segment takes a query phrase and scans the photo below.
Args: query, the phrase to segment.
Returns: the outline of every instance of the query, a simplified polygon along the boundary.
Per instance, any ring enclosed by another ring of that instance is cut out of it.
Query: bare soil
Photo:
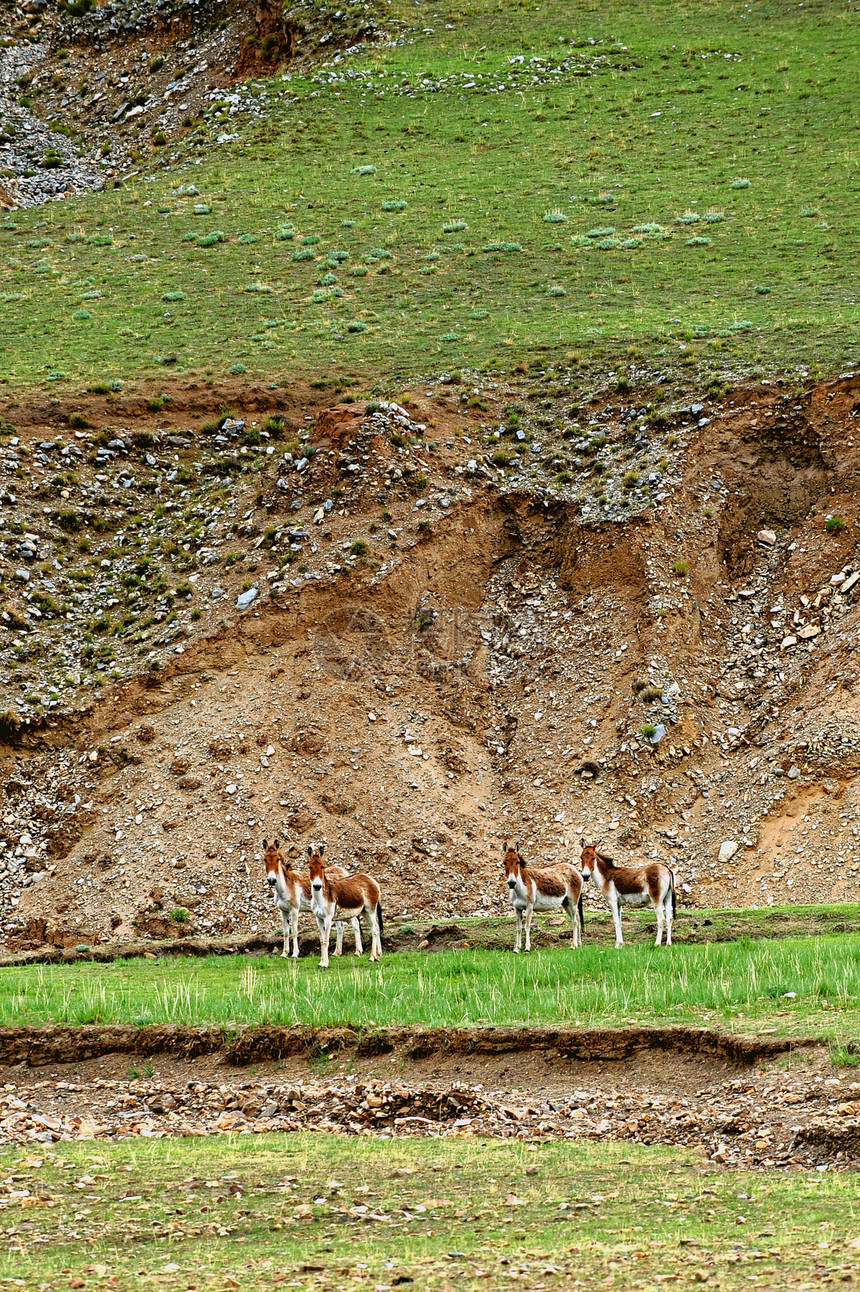
[[[364,403],[338,404],[334,391],[230,391],[178,386],[168,412],[153,413],[138,394],[122,397],[117,423],[192,440],[171,453],[179,467],[200,457],[195,420],[230,394],[236,412],[252,421],[275,402],[296,427],[307,426],[318,451],[305,472],[276,487],[279,465],[262,456],[260,473],[239,481],[204,540],[212,565],[178,546],[162,559],[168,579],[191,562],[196,622],[182,610],[180,646],[153,644],[143,672],[131,633],[114,639],[125,676],[79,694],[82,705],[7,724],[3,747],[6,934],[9,950],[153,938],[264,934],[278,925],[256,861],[262,836],[280,836],[298,858],[309,840],[328,840],[329,854],[380,878],[391,932],[449,916],[505,912],[498,860],[505,837],[520,838],[527,859],[576,858],[580,836],[596,837],[621,859],[661,855],[675,867],[682,904],[693,907],[853,899],[860,891],[855,648],[859,379],[843,378],[802,393],[768,385],[737,389],[708,404],[704,427],[684,408],[650,432],[648,454],[665,456],[660,503],[625,519],[585,520],[581,506],[507,488],[502,471],[469,467],[477,438],[523,390],[488,382],[475,408],[445,384],[407,394],[410,444],[398,448],[395,415],[366,414]],[[47,435],[60,442],[72,408],[22,400],[6,411],[32,456],[14,482],[17,508],[45,558],[71,559],[52,514],[50,474],[33,460]],[[36,671],[85,630],[85,610],[35,618],[29,586],[16,581],[18,539],[6,532],[10,700],[35,681],[15,679],[13,647],[25,644]],[[628,413],[605,397],[592,406],[593,429],[628,453]],[[224,559],[229,551],[254,565],[259,594],[248,611],[235,609],[248,568]],[[301,566],[276,567],[279,544],[301,526]],[[103,551],[120,551],[113,536],[93,535],[90,557],[99,591]],[[82,489],[98,469],[83,460],[76,472]],[[143,493],[134,503],[145,511],[160,495]],[[134,475],[150,470],[134,449]],[[824,523],[833,514],[845,523],[834,533]],[[319,499],[336,503],[318,522]],[[360,537],[368,554],[349,552]]]

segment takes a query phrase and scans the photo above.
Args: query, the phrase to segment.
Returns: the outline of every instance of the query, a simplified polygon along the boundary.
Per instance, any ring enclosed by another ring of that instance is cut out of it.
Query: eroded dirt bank
[[[0,1136],[4,1142],[49,1144],[66,1139],[108,1140],[138,1136],[244,1134],[313,1129],[349,1135],[479,1135],[503,1138],[614,1139],[695,1146],[712,1162],[743,1167],[856,1167],[860,1161],[860,1082],[834,1073],[821,1052],[769,1038],[732,1037],[700,1029],[627,1029],[621,1032],[487,1029],[445,1033],[398,1029],[366,1036],[344,1030],[258,1029],[215,1049],[215,1034],[149,1028],[125,1037],[132,1029],[57,1029],[38,1038],[6,1030],[1,1038]],[[111,1048],[93,1045],[101,1032]],[[254,1064],[252,1077],[236,1063]]]
[[[504,910],[498,858],[504,837],[520,838],[526,858],[575,858],[581,834],[599,838],[618,857],[664,856],[676,869],[682,903],[695,906],[855,898],[860,890],[856,647],[860,570],[857,553],[860,379],[850,375],[802,392],[764,383],[678,406],[604,393],[584,402],[564,386],[433,382],[393,403],[338,403],[335,391],[251,392],[226,415],[204,417],[217,393],[188,389],[154,412],[143,398],[90,395],[71,405],[7,407],[6,507],[0,649],[7,686],[0,888],[7,946],[78,946],[133,937],[264,933],[276,923],[258,866],[261,837],[279,835],[298,858],[310,840],[327,840],[331,857],[374,873],[383,884],[389,923]]]

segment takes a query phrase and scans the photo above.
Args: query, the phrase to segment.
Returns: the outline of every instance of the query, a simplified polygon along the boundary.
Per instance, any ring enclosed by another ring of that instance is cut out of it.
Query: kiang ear
[[[520,841],[517,841],[517,842],[515,846],[515,850],[519,855],[521,845]]]
[[[279,847],[279,843],[277,839],[275,839],[273,845],[276,849]]]
[[[268,848],[268,843],[266,839],[264,839],[263,842],[263,848],[265,852]]]
[[[503,856],[506,855],[509,850],[509,844],[507,840],[505,840],[505,842],[503,846]]]
[[[314,855],[313,851],[313,847],[310,843],[307,848],[307,853],[310,858]]]
[[[581,849],[583,849],[584,850],[586,846],[584,838],[583,840],[582,838],[580,842],[581,844]]]
[[[319,850],[319,855],[322,856],[325,852],[326,848],[326,844],[324,843],[320,845]]]

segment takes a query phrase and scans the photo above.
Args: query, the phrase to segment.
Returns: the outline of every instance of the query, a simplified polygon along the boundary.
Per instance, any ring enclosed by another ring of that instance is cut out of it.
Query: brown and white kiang
[[[617,866],[611,857],[599,853],[595,844],[586,845],[583,839],[581,845],[582,878],[586,882],[591,881],[607,900],[613,916],[617,948],[623,945],[621,918],[621,906],[639,907],[652,903],[657,919],[657,933],[655,945],[661,945],[665,923],[667,946],[672,944],[672,926],[676,910],[675,877],[671,868],[663,862],[651,862],[638,866]]]
[[[284,856],[276,838],[271,844],[264,838],[263,843],[266,881],[273,894],[275,904],[281,913],[284,935],[282,957],[289,957],[292,941],[292,957],[297,958],[299,953],[298,932],[300,911],[311,911],[311,879],[309,873],[297,871],[289,858]],[[356,956],[363,953],[360,922],[357,917],[350,920],[354,932]],[[342,955],[344,920],[340,918],[337,922],[335,955]],[[327,866],[328,873],[337,878],[345,878],[349,872],[338,866]],[[326,847],[322,844],[320,851],[320,857]]]
[[[530,952],[530,930],[534,911],[565,910],[570,918],[572,933],[572,946],[581,946],[584,921],[582,902],[583,877],[575,867],[568,863],[559,863],[545,868],[529,868],[524,865],[520,852],[520,844],[512,845],[506,842],[504,846],[504,862],[505,878],[517,923],[514,952],[521,953],[525,924],[525,953]]]
[[[309,870],[311,885],[311,907],[316,918],[320,936],[321,951],[320,968],[328,967],[329,957],[328,953],[332,923],[336,920],[357,919],[364,912],[367,916],[371,931],[371,944],[370,961],[381,960],[383,920],[379,883],[369,875],[360,873],[333,878],[331,868],[326,868],[322,861],[321,852],[308,845],[310,859]]]

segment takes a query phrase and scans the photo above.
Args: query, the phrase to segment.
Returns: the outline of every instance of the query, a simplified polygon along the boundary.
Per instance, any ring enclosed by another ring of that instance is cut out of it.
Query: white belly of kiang
[[[650,904],[651,899],[649,895],[646,891],[645,893],[623,894],[618,894],[618,899],[621,905],[638,907]]]
[[[363,910],[363,904],[352,908],[346,908],[338,906],[336,910],[336,917],[339,919],[351,919],[360,916]]]
[[[534,903],[534,909],[538,911],[547,910],[554,910],[561,906],[564,897],[548,897],[538,893]]]

